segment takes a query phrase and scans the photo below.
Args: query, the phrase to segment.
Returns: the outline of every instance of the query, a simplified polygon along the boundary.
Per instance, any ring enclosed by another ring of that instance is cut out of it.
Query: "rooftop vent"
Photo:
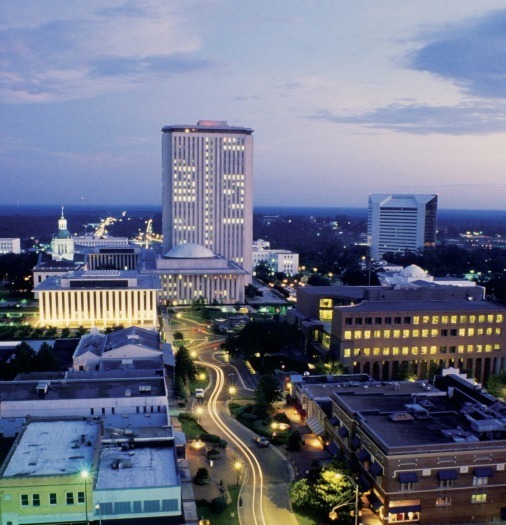
[[[405,421],[410,421],[414,420],[414,417],[410,414],[406,412],[403,412],[399,413],[395,413],[390,415],[389,417],[392,421],[396,422]]]

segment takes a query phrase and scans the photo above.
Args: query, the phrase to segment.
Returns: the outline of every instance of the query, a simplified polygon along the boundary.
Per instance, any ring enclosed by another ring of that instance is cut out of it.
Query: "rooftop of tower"
[[[181,132],[190,133],[194,132],[219,133],[235,133],[252,134],[254,129],[227,125],[227,121],[215,120],[199,120],[197,125],[181,125],[177,124],[164,126],[161,132]]]

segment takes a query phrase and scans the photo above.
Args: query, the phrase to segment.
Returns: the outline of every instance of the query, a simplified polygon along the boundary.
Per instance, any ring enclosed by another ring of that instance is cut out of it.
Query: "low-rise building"
[[[304,378],[291,378],[295,397],[306,407],[308,419],[314,431],[320,435],[332,452],[339,451],[350,459],[359,476],[359,483],[371,507],[383,523],[414,523],[429,524],[483,522],[496,522],[506,519],[506,404],[480,391],[479,386],[453,373],[438,379],[435,386],[426,382],[379,382],[359,376],[326,377],[319,383],[310,383]]]
[[[299,271],[299,254],[288,250],[278,249],[271,249],[269,241],[259,239],[253,243],[252,257],[253,263],[253,268],[261,262],[268,264],[274,273],[279,272],[285,273],[287,275],[296,275]]]
[[[157,295],[160,288],[158,280],[152,275],[141,275],[133,271],[107,270],[98,270],[94,271],[76,271],[60,276],[50,277],[36,286],[34,290],[39,298],[39,321],[41,325],[52,325],[57,327],[90,326],[105,327],[121,324],[126,325],[157,326]]]
[[[21,253],[21,242],[20,238],[0,238],[0,254],[6,254],[10,253],[19,254]]]

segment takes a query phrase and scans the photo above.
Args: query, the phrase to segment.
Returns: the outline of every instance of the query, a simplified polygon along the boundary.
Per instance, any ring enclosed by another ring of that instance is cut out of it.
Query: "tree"
[[[350,516],[350,511],[354,510],[355,494],[355,489],[346,472],[341,467],[333,462],[319,471],[312,473],[312,478],[303,478],[292,483],[289,488],[290,497],[294,508],[304,514],[317,518],[320,523],[328,520],[329,511],[334,507],[339,505],[343,505],[342,509],[338,512],[344,516]]]
[[[258,399],[261,395],[265,401],[270,407],[273,403],[282,399],[282,389],[275,375],[273,374],[265,374],[260,376],[257,388],[255,394],[255,399],[259,400]]]
[[[298,430],[294,430],[289,434],[287,438],[286,445],[287,450],[292,451],[298,451],[302,448],[301,447],[302,440],[300,432]]]
[[[175,373],[176,377],[180,377],[184,382],[188,382],[193,380],[195,376],[197,370],[189,351],[185,346],[180,346],[175,357],[176,364],[175,365]]]
[[[196,474],[193,479],[194,483],[198,485],[202,485],[207,484],[210,482],[210,478],[209,473],[207,469],[203,467],[199,467],[196,473]]]
[[[179,341],[183,340],[184,338],[184,336],[182,332],[180,331],[175,331],[173,334],[173,339]]]
[[[53,347],[46,342],[44,342],[41,346],[36,356],[35,361],[35,369],[38,371],[58,371],[60,367],[59,361],[54,351]]]

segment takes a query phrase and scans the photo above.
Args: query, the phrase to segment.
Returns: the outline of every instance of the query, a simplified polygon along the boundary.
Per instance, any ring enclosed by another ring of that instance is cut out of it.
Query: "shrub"
[[[207,484],[210,482],[210,478],[209,473],[207,469],[203,467],[202,467],[197,470],[195,477],[193,479],[194,483],[198,485],[202,485]]]
[[[223,439],[216,435],[207,433],[204,433],[200,435],[200,437],[201,441],[209,443],[218,445],[218,447],[222,448],[226,448],[228,443],[227,442],[227,441]]]
[[[207,459],[216,459],[220,457],[221,456],[221,452],[220,451],[218,448],[212,448],[214,449],[210,449],[207,453]]]
[[[211,510],[215,513],[221,513],[225,511],[228,505],[227,500],[225,496],[219,496],[212,499],[211,504]]]

